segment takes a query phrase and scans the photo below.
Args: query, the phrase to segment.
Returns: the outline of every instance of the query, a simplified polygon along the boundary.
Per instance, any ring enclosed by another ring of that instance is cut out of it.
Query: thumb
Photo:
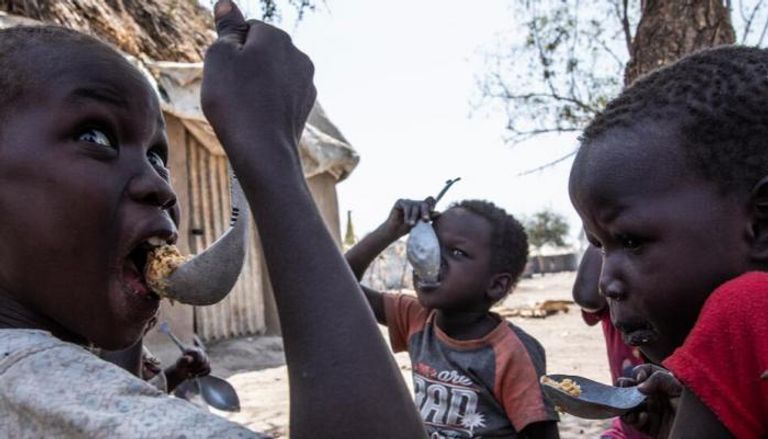
[[[670,373],[660,372],[655,372],[645,381],[638,386],[638,390],[647,395],[663,395],[669,398],[679,397],[682,392],[682,386],[678,380],[672,375]]]
[[[218,0],[214,7],[214,11],[215,25],[219,40],[227,40],[235,43],[241,45],[245,42],[249,27],[242,13],[235,3],[231,0]]]

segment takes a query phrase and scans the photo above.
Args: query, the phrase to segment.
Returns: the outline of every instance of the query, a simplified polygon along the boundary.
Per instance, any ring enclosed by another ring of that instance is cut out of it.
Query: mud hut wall
[[[189,206],[189,194],[187,160],[186,148],[174,148],[175,145],[185,145],[187,133],[179,119],[166,114],[166,128],[172,151],[169,157],[169,167],[171,171],[171,181],[182,209],[182,220],[179,226],[179,239],[177,244],[183,254],[189,254],[190,250],[188,240],[183,238],[189,235],[189,222],[184,220],[187,213],[186,206]],[[194,309],[190,306],[178,304],[172,305],[167,301],[162,301],[158,318],[160,322],[167,321],[176,335],[186,343],[191,344],[195,330],[194,325]],[[178,349],[171,344],[167,336],[156,331],[150,331],[145,338],[145,342],[156,355],[166,364],[175,360],[178,355]]]
[[[340,223],[338,201],[336,189],[336,179],[328,173],[323,173],[307,179],[308,186],[312,196],[329,231],[334,240],[339,248],[341,245],[341,230]]]
[[[173,186],[176,190],[182,213],[182,219],[178,244],[184,253],[197,253],[203,250],[229,227],[230,209],[230,199],[226,157],[215,153],[198,141],[174,115],[165,114],[171,151],[169,164]],[[181,333],[184,339],[190,340],[195,332],[205,341],[227,338],[235,336],[269,333],[279,334],[279,323],[271,287],[256,225],[252,220],[249,246],[243,271],[233,290],[224,301],[215,305],[203,307],[192,307],[179,304],[171,306],[164,304],[160,318],[171,322],[173,328]],[[330,233],[335,241],[340,245],[340,227],[335,178],[326,172],[309,178],[307,184]]]
[[[231,210],[226,156],[213,154],[193,137],[188,135],[185,139],[188,175],[188,205],[181,208],[187,213],[186,220],[189,230],[188,243],[191,253],[199,253],[209,246],[228,228]],[[211,340],[249,334],[259,334],[265,331],[264,296],[261,274],[263,256],[253,237],[257,236],[255,225],[251,220],[250,231],[252,237],[242,272],[232,292],[221,303],[204,307],[195,307],[194,311],[195,331],[204,340]]]

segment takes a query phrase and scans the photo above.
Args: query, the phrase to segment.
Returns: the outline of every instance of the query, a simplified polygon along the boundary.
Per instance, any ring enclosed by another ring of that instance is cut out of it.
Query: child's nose
[[[604,260],[599,282],[599,290],[606,298],[618,301],[626,298],[626,290],[623,283],[616,275],[615,270]]]
[[[159,207],[164,210],[173,208],[177,201],[176,196],[169,182],[164,179],[153,169],[149,169],[133,177],[129,183],[128,190],[131,199],[141,203]]]
[[[600,290],[605,297],[612,300],[619,301],[625,298],[626,296],[620,282],[613,280],[614,281],[603,283],[602,281],[600,284]]]

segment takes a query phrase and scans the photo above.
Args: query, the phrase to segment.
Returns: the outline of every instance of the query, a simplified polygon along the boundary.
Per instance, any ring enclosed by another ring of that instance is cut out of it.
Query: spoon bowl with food
[[[541,376],[542,389],[547,396],[560,410],[578,417],[589,419],[606,419],[623,415],[634,410],[644,404],[647,397],[634,387],[621,388],[600,383],[583,377],[568,375],[553,374]]]

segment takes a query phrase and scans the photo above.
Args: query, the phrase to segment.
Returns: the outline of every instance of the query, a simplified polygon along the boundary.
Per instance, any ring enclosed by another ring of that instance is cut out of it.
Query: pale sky
[[[526,215],[548,207],[569,217],[574,240],[581,225],[566,195],[570,159],[539,173],[523,177],[517,174],[560,157],[576,146],[575,136],[555,136],[537,139],[510,147],[502,139],[505,120],[502,114],[490,115],[473,112],[471,103],[477,96],[476,80],[484,73],[481,51],[498,43],[495,34],[515,28],[515,20],[508,8],[510,0],[487,0],[472,2],[453,0],[386,1],[328,0],[316,12],[307,14],[299,25],[295,27],[287,11],[280,26],[293,35],[295,44],[312,58],[316,68],[315,80],[319,99],[332,121],[337,125],[360,155],[360,163],[351,176],[338,186],[343,234],[347,210],[351,210],[357,235],[362,236],[384,220],[395,200],[402,197],[420,198],[437,193],[447,178],[462,177],[441,202],[440,208],[459,199],[480,198],[495,202],[516,215]],[[241,1],[245,11],[258,11],[257,0]]]

